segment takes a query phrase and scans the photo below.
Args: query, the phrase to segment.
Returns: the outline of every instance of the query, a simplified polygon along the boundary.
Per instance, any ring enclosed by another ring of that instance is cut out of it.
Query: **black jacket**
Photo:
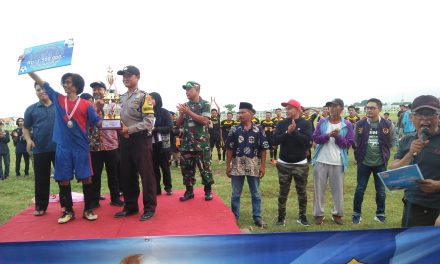
[[[150,96],[155,100],[156,104],[154,107],[155,122],[154,126],[153,135],[155,141],[155,145],[160,143],[162,148],[160,152],[170,151],[170,134],[173,130],[173,125],[172,121],[171,116],[168,110],[162,107],[162,101],[161,97],[159,93],[151,92]],[[161,141],[159,142],[159,137],[161,137]]]
[[[280,145],[280,151],[279,158],[283,161],[289,163],[296,163],[306,159],[307,152],[310,146],[312,138],[313,133],[311,123],[301,118],[295,120],[296,125],[296,129],[289,135],[287,132],[288,127],[292,122],[292,118],[287,118],[283,120],[278,122],[275,132],[274,137],[274,145]]]

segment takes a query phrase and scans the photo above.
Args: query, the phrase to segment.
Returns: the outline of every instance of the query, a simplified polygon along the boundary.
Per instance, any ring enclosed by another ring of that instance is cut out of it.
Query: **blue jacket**
[[[352,124],[347,120],[346,120],[341,117],[341,129],[338,136],[334,139],[337,146],[339,146],[340,150],[343,167],[344,171],[346,171],[348,167],[348,148],[352,145],[354,141],[353,128]],[[323,145],[329,142],[330,137],[327,133],[328,123],[330,119],[326,118],[319,121],[315,130],[312,137],[314,142],[317,144],[314,155],[312,161],[312,165],[316,165],[316,160],[319,155]]]

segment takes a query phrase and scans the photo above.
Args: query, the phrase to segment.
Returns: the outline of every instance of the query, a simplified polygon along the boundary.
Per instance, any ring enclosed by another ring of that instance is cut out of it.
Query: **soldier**
[[[138,174],[141,177],[143,197],[144,212],[139,221],[145,221],[154,216],[157,203],[156,196],[156,178],[153,170],[152,147],[152,132],[154,124],[154,111],[151,97],[145,92],[138,88],[138,82],[140,78],[140,73],[139,68],[129,65],[116,73],[123,76],[123,82],[127,89],[127,93],[121,95],[121,103],[122,105],[121,118],[123,124],[122,131],[123,136],[120,140],[121,158],[121,181],[125,204],[123,210],[114,215],[115,218],[120,218],[136,214],[139,212],[138,199],[140,192]]]
[[[183,131],[180,149],[181,153],[181,170],[183,177],[183,184],[187,187],[184,195],[180,197],[180,201],[185,201],[194,198],[193,187],[195,183],[195,171],[197,166],[200,170],[204,187],[206,201],[212,200],[212,194],[211,185],[214,183],[211,170],[210,155],[209,136],[208,127],[210,115],[210,106],[208,101],[204,100],[200,97],[200,84],[190,81],[181,87],[186,91],[186,95],[189,100],[186,104],[177,104],[177,109],[179,112],[179,117],[177,121],[177,126],[183,126]]]

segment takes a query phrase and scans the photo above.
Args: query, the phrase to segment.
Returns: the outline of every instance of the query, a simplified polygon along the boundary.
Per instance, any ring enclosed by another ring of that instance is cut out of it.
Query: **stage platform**
[[[195,188],[195,199],[180,203],[179,198],[185,190],[177,190],[170,196],[163,194],[157,197],[158,206],[155,216],[149,220],[143,222],[139,221],[140,213],[135,215],[120,219],[113,218],[113,216],[121,207],[110,206],[108,195],[106,200],[101,201],[101,207],[94,211],[100,217],[95,221],[90,222],[82,218],[83,203],[74,203],[75,219],[67,224],[58,224],[57,219],[61,214],[60,203],[50,203],[47,211],[44,216],[37,217],[33,215],[34,210],[33,206],[21,212],[0,227],[0,242],[36,241],[59,240],[66,240],[133,237],[148,236],[191,235],[234,234],[239,234],[240,230],[231,211],[214,192],[214,200],[208,202],[204,200],[203,188]],[[139,199],[139,204],[142,211],[142,201]]]

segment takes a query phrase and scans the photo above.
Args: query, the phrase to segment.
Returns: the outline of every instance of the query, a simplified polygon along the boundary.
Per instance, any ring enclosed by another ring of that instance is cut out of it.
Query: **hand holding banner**
[[[18,75],[25,74],[41,70],[69,65],[71,64],[74,43],[73,39],[68,39],[66,40],[60,41],[43,45],[27,48],[24,51],[23,58],[21,61],[19,70]]]

